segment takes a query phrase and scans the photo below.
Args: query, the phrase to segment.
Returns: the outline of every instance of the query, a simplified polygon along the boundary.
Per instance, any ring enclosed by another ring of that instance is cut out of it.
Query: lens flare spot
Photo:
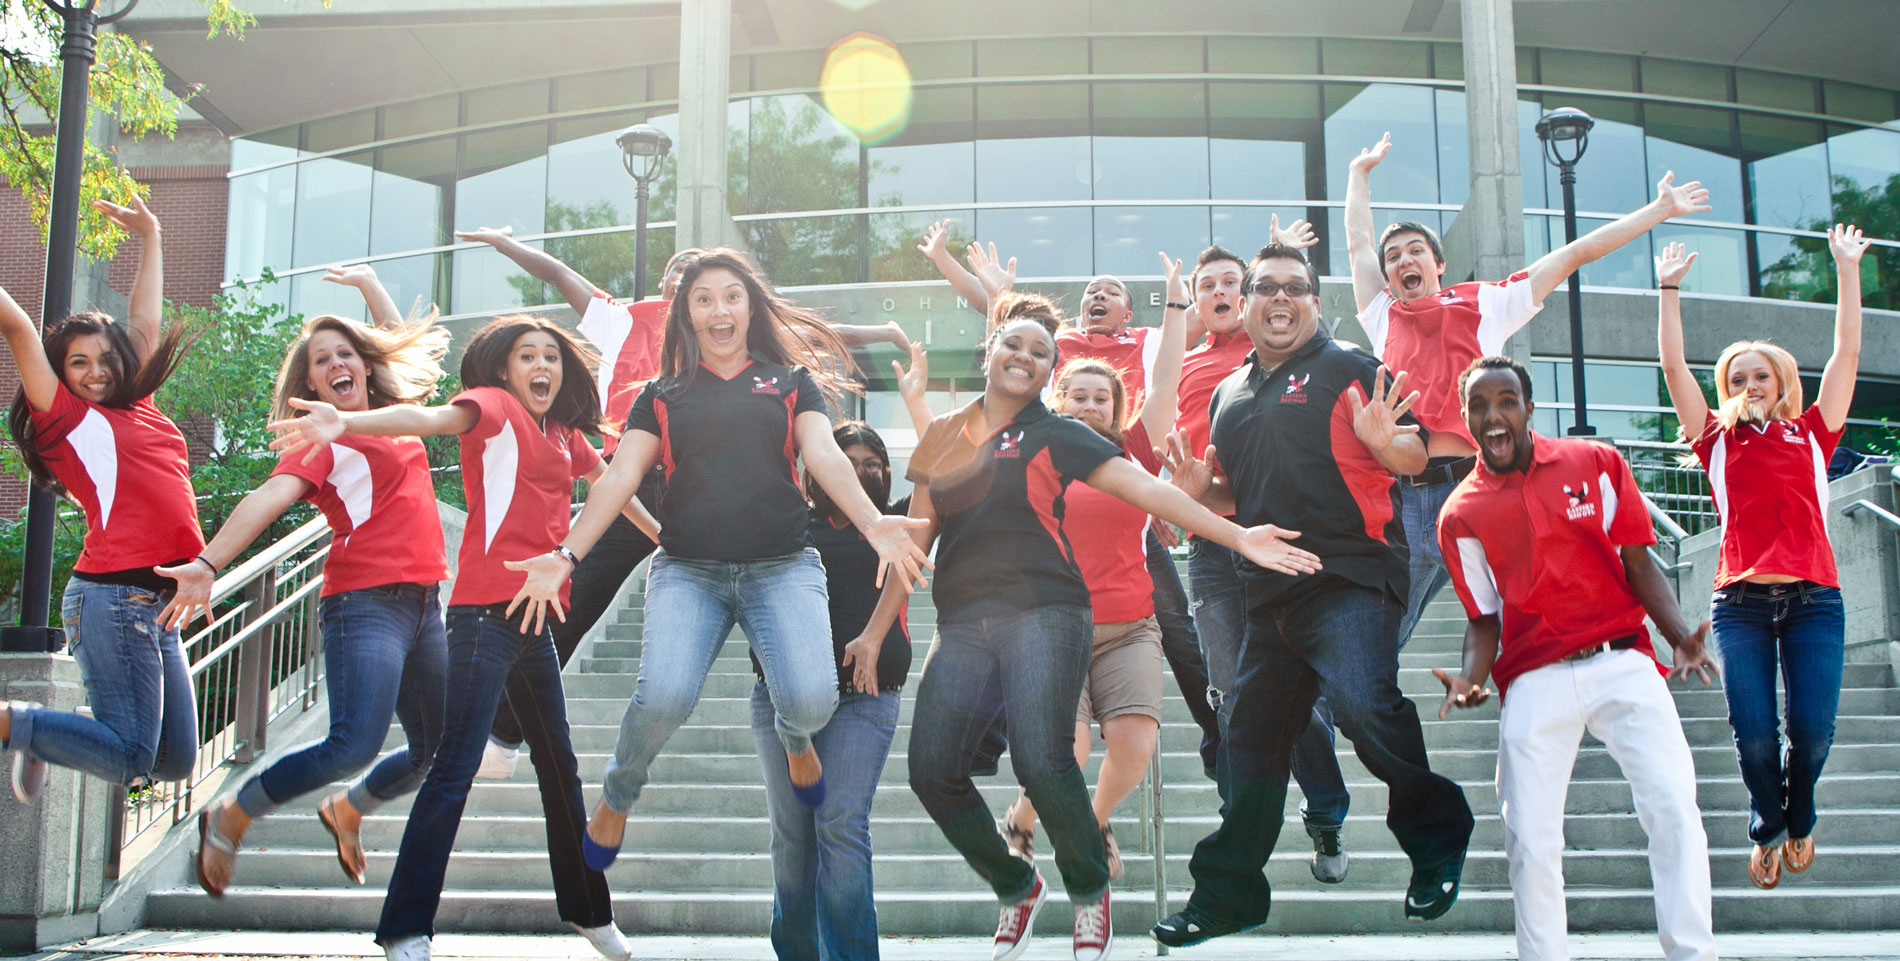
[[[828,50],[819,79],[824,104],[828,112],[865,144],[884,142],[901,131],[907,123],[913,97],[912,80],[908,66],[895,44],[885,38],[858,31],[838,41]]]

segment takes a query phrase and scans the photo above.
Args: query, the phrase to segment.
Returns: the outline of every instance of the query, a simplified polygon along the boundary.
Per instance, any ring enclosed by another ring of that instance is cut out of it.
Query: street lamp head
[[[650,124],[643,123],[632,126],[621,132],[615,140],[622,152],[623,163],[629,174],[639,181],[649,181],[658,173],[659,167],[671,149],[672,141],[665,132]]]
[[[1581,157],[1587,147],[1588,135],[1595,122],[1587,113],[1573,107],[1561,107],[1546,112],[1536,124],[1535,131],[1545,145],[1547,160],[1560,167],[1575,164]]]

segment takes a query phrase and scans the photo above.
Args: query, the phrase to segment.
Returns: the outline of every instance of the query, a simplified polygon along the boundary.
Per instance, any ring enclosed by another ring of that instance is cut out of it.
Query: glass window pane
[[[1318,40],[1305,38],[1210,36],[1207,40],[1209,72],[1235,74],[1278,74],[1311,75],[1319,73]]]
[[[1339,39],[1327,38],[1320,43],[1324,73],[1331,75],[1379,77],[1429,77],[1430,45],[1422,42]]]
[[[1548,166],[1542,142],[1535,133],[1535,126],[1543,111],[1540,102],[1534,99],[1520,99],[1518,103],[1517,124],[1524,204],[1528,208],[1547,208],[1561,205],[1561,197],[1553,198],[1547,189],[1554,181],[1538,174],[1537,170]]]
[[[1089,200],[1093,173],[1090,155],[1090,137],[1028,137],[1013,139],[982,139],[975,143],[977,201]],[[992,238],[986,233],[981,235],[987,240]]]
[[[1546,100],[1546,106],[1574,106],[1592,115],[1596,122],[1590,133],[1585,155],[1577,165],[1576,200],[1579,211],[1620,213],[1635,209],[1653,197],[1653,183],[1648,174],[1642,128],[1635,123],[1636,107],[1629,102],[1567,96],[1560,105]],[[1547,197],[1552,208],[1560,208],[1563,202],[1557,166],[1545,163]],[[1532,136],[1541,155],[1543,145]]]
[[[920,88],[914,92],[909,121],[902,130],[879,145],[884,146],[922,143],[967,142],[973,139],[974,93],[970,87]]]
[[[986,40],[977,41],[977,75],[987,77],[1007,76],[1078,75],[1088,73],[1089,52],[1086,39],[1025,38]]]
[[[969,202],[975,198],[975,145],[968,141],[959,143],[928,143],[871,148],[868,152],[869,199],[872,205],[906,205]]]
[[[753,55],[753,84],[757,90],[791,89],[816,87],[825,52],[814,50],[785,53],[762,53]]]
[[[1433,92],[1435,109],[1438,156],[1439,200],[1443,203],[1461,206],[1468,200],[1470,185],[1467,104],[1463,91],[1437,90]],[[1537,158],[1521,158],[1519,163],[1535,163]]]
[[[1198,74],[1204,71],[1204,45],[1201,37],[1144,36],[1140,37],[1114,37],[1096,38],[1091,41],[1092,50],[1091,67],[1094,74],[1138,73],[1145,74],[1188,73]]]
[[[546,231],[553,232],[635,223],[636,215],[636,184],[623,165],[621,152],[615,141],[619,131],[635,121],[624,115],[565,122],[555,126],[555,143],[549,147]]]
[[[1823,88],[1826,113],[1830,115],[1879,123],[1886,123],[1897,118],[1894,93],[1888,90],[1833,81],[1824,81]]]
[[[1306,178],[1306,144],[1298,141],[1214,139],[1209,142],[1209,167],[1211,179],[1211,196],[1215,199],[1307,199]]]
[[[584,74],[555,79],[555,110],[562,112],[598,108],[614,108],[646,100],[647,72],[643,66],[608,70],[598,70]]]
[[[1579,273],[1582,285],[1638,288],[1653,287],[1653,266],[1652,233],[1639,237],[1598,260],[1584,266]],[[1608,223],[1608,220],[1579,217],[1577,230],[1579,238]],[[1565,241],[1561,217],[1553,217],[1552,243]],[[1698,259],[1698,271],[1701,263]]]
[[[1464,79],[1462,45],[1453,43],[1435,43],[1433,47],[1433,75],[1438,78],[1457,80]],[[1518,82],[1528,82],[1528,77],[1520,74]]]
[[[448,242],[443,223],[443,186],[453,181],[456,141],[450,137],[378,150],[373,183],[370,237],[370,253],[377,254],[431,247]]]
[[[281,269],[291,266],[292,229],[295,211],[297,167],[284,166],[257,173],[231,178],[229,188],[224,277],[226,282],[257,277],[265,267]]]
[[[510,225],[518,235],[540,234],[544,226],[546,175],[546,126],[538,124],[470,135],[464,138],[462,170],[456,185],[452,223],[456,229]],[[452,263],[452,294],[450,311],[462,313],[541,305],[547,301],[541,285],[491,248],[455,252]]]
[[[1095,209],[1095,272],[1127,277],[1157,276],[1161,274],[1159,251],[1184,262],[1184,271],[1191,270],[1194,259],[1209,243],[1209,212],[1207,207],[1123,207],[1103,206]]]
[[[549,110],[549,83],[546,79],[493,87],[467,92],[464,96],[465,123],[470,125],[513,119],[542,116]]]
[[[904,44],[900,48],[914,81],[964,79],[974,75],[974,47],[970,41],[947,41],[943,42],[923,42]]]
[[[371,167],[367,153],[346,157],[313,160],[298,164],[297,213],[292,252],[294,266],[304,266],[358,259],[367,254],[370,205]]]
[[[1847,178],[1852,185],[1836,183],[1836,191],[1855,190],[1865,197],[1871,198],[1875,191],[1886,186],[1900,171],[1900,132],[1870,129],[1853,129],[1829,125],[1829,154],[1831,173],[1837,178]],[[1844,204],[1837,195],[1835,219],[1846,216],[1855,204],[1854,200]]]
[[[304,149],[311,153],[322,153],[368,143],[375,139],[376,119],[374,109],[366,109],[343,115],[309,122],[304,125]]]
[[[1081,84],[1023,85],[977,87],[976,128],[978,138],[1019,137],[1049,137],[1087,134],[1088,130],[1089,102],[1088,86]]]
[[[1693,221],[1674,221],[1657,226],[1652,233],[1657,250],[1670,242],[1681,242],[1691,251],[1699,254],[1682,285],[1688,291],[1739,296],[1748,296],[1747,235],[1741,231],[1709,227],[1693,226]]]
[[[785,95],[753,98],[749,124],[749,155],[746,170],[746,212],[756,213],[803,210],[821,210],[859,206],[859,141],[808,95]]]
[[[459,97],[455,94],[445,94],[402,103],[388,105],[382,108],[382,138],[392,139],[452,129],[459,124]]]
[[[1343,200],[1348,164],[1362,149],[1377,143],[1386,130],[1392,133],[1393,149],[1372,176],[1372,195],[1376,201],[1438,202],[1437,135],[1434,129],[1432,91],[1427,88],[1388,84],[1358,85],[1327,84],[1326,89],[1327,117],[1325,122],[1326,168],[1329,199]]]
[[[1212,242],[1251,260],[1253,253],[1266,244],[1270,232],[1271,218],[1276,214],[1283,226],[1289,225],[1295,220],[1310,216],[1306,207],[1249,207],[1215,206],[1211,210]],[[1308,249],[1309,255],[1324,248],[1316,247]],[[1191,270],[1191,266],[1184,262],[1184,272]]]
[[[437,272],[445,263],[446,254],[428,254],[378,262],[373,265],[379,280],[388,291],[398,310],[408,317],[426,316],[437,300]]]
[[[1084,277],[1092,275],[1091,212],[1085,208],[1032,208],[1028,209],[984,210],[978,211],[976,236],[996,244],[1001,255],[1019,257],[1019,277]]]
[[[677,62],[668,62],[651,65],[648,69],[648,100],[653,101],[675,101],[679,95],[679,75]]]
[[[811,285],[855,283],[859,281],[860,232],[864,226],[864,216],[811,217],[749,222],[739,225],[746,237],[749,251],[775,286]]]
[[[237,171],[272,163],[277,163],[296,159],[301,153],[295,146],[295,128],[290,128],[292,144],[285,145],[249,138],[232,139],[231,170]]]
[[[1821,125],[1811,121],[1744,113],[1740,118],[1741,143],[1754,206],[1749,222],[1773,226],[1805,228],[1828,221],[1831,208],[1827,147],[1822,141]]]
[[[1736,72],[1737,102],[1744,104],[1809,112],[1818,112],[1816,81],[1807,78],[1738,68]]]
[[[1094,138],[1094,194],[1097,199],[1181,199],[1204,200],[1208,198],[1209,158],[1207,140],[1203,137],[1098,137]]]
[[[1597,90],[1634,91],[1634,59],[1627,56],[1589,52],[1545,48],[1540,51],[1541,81],[1543,85]]]
[[[1673,169],[1676,184],[1698,179],[1709,192],[1710,213],[1696,216],[1735,223],[1743,221],[1743,202],[1740,165],[1733,155],[1730,126],[1733,116],[1730,111],[1650,103],[1645,110],[1648,179],[1653,183]]]
[[[870,282],[938,281],[942,278],[937,269],[917,248],[930,224],[938,219],[950,222],[945,248],[961,263],[967,246],[975,240],[974,232],[975,216],[972,210],[948,210],[931,212],[876,214],[870,215]]]
[[[322,270],[290,277],[290,312],[308,318],[324,314],[331,314],[358,321],[367,321],[367,310],[364,300],[355,289],[324,281]]]
[[[613,233],[551,238],[543,242],[543,247],[549,254],[571,267],[590,283],[616,297],[636,298],[648,292],[658,283],[658,267],[650,267],[646,280],[650,290],[643,292],[636,290],[637,238],[635,230],[630,227]],[[549,288],[544,295],[550,302],[560,302],[559,292]],[[650,244],[648,260],[653,260]]]
[[[546,305],[550,299],[543,285],[493,249],[485,245],[474,249],[454,251],[451,255],[452,293],[450,304],[444,312],[463,313],[494,312]],[[544,245],[539,241],[528,241],[527,245],[539,249]]]
[[[1257,83],[1209,83],[1209,112],[1212,136],[1254,139],[1305,140],[1319,137],[1320,92],[1318,84],[1286,82],[1261,82]]]
[[[1819,301],[1831,298],[1835,285],[1831,260],[1824,249],[1825,241],[1778,234],[1760,233],[1753,236],[1760,268],[1760,296],[1775,299],[1806,301]]]
[[[1092,86],[1093,131],[1099,135],[1138,137],[1186,136],[1201,137],[1206,135],[1206,89],[1204,83],[1098,82]]]
[[[1726,67],[1681,61],[1646,58],[1640,61],[1642,87],[1644,92],[1689,98],[1723,101],[1728,100],[1728,71]]]

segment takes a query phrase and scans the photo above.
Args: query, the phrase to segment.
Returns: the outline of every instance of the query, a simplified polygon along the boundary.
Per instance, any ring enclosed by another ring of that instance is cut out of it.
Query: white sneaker
[[[398,939],[384,946],[386,961],[429,961],[431,954],[431,941],[429,935],[413,935]]]
[[[517,765],[519,753],[518,749],[505,747],[490,739],[485,746],[482,761],[474,778],[481,780],[507,780],[513,778]]]
[[[602,956],[613,961],[630,961],[632,954],[632,947],[612,921],[607,924],[599,927],[586,928],[570,923]]]
[[[30,756],[25,749],[16,749],[14,753],[11,772],[11,782],[14,795],[22,803],[31,803],[43,790],[48,774],[48,767],[46,763]]]

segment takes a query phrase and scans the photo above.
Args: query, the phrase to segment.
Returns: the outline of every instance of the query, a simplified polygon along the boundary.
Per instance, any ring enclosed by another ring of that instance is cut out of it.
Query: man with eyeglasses
[[[1223,803],[1220,828],[1199,843],[1189,864],[1196,886],[1184,910],[1158,923],[1150,932],[1162,945],[1183,946],[1258,926],[1267,920],[1271,897],[1264,870],[1281,829],[1293,745],[1308,728],[1316,699],[1323,692],[1362,763],[1391,789],[1387,822],[1413,866],[1404,908],[1407,917],[1432,921],[1454,904],[1473,819],[1461,787],[1430,770],[1416,709],[1398,688],[1396,632],[1407,588],[1408,558],[1398,518],[1395,476],[1416,474],[1426,462],[1426,442],[1408,411],[1418,395],[1404,395],[1404,373],[1388,385],[1385,369],[1364,350],[1342,347],[1319,329],[1318,276],[1297,250],[1270,244],[1252,262],[1244,280],[1243,324],[1255,350],[1216,390],[1210,405],[1211,446],[1190,455],[1183,431],[1170,436],[1168,461],[1176,483],[1216,512],[1231,513],[1239,524],[1274,524],[1323,561],[1320,573],[1294,576],[1242,565],[1248,607],[1230,720],[1222,743],[1218,784]]]
[[[1466,282],[1443,287],[1444,250],[1435,230],[1417,222],[1399,221],[1388,226],[1374,245],[1369,176],[1391,148],[1390,133],[1350,162],[1344,217],[1358,317],[1374,353],[1394,368],[1408,371],[1422,398],[1414,412],[1429,434],[1426,468],[1399,480],[1402,517],[1410,552],[1411,589],[1398,640],[1404,646],[1430,600],[1449,578],[1435,534],[1438,515],[1453,488],[1472,470],[1478,450],[1464,423],[1457,388],[1458,375],[1477,357],[1502,353],[1507,339],[1541,310],[1545,297],[1579,268],[1610,254],[1670,218],[1709,210],[1708,194],[1698,181],[1675,186],[1672,171],[1659,181],[1655,200],[1548,254],[1501,282]]]

